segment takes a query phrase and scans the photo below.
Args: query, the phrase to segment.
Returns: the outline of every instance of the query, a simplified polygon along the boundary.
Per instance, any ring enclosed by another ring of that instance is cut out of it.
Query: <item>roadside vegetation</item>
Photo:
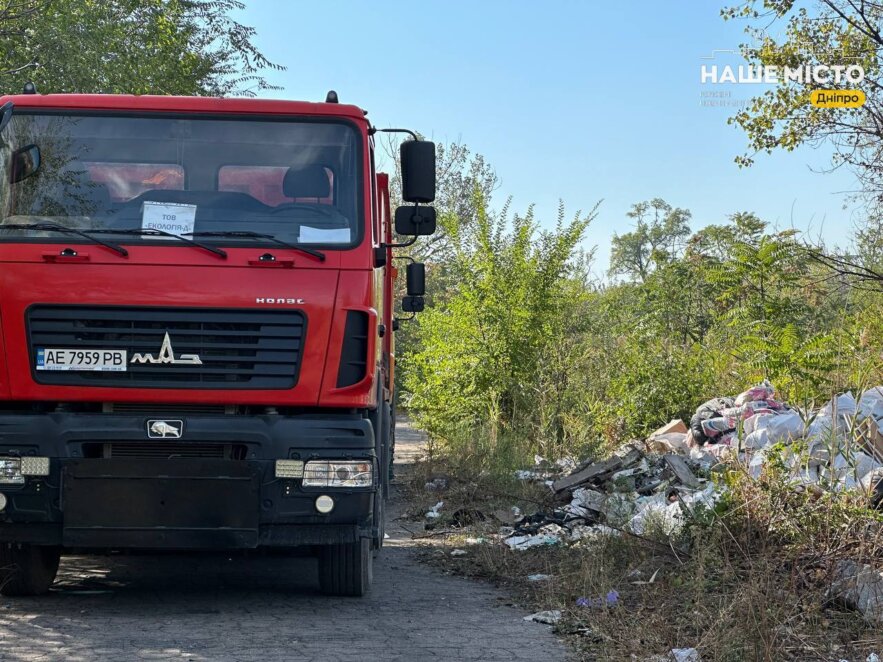
[[[833,256],[877,274],[882,236],[871,226],[860,228],[844,252],[811,245],[792,231],[776,231],[751,213],[736,213],[722,223],[690,231],[690,212],[657,199],[636,204],[631,213],[635,230],[613,238],[610,272],[603,281],[590,276],[591,255],[580,251],[580,239],[593,214],[560,215],[552,229],[542,229],[531,214],[493,213],[478,195],[474,219],[463,228],[456,216],[446,216],[449,257],[433,267],[433,303],[411,328],[410,344],[401,360],[406,409],[432,439],[430,455],[413,481],[417,517],[439,500],[445,502],[439,518],[428,520],[429,559],[458,572],[489,578],[513,587],[527,608],[562,610],[557,630],[570,636],[587,659],[621,659],[666,653],[676,647],[697,647],[705,660],[860,659],[883,648],[879,628],[831,598],[832,573],[844,559],[879,565],[883,559],[883,519],[860,494],[794,492],[784,469],[773,461],[758,481],[742,466],[712,478],[728,487],[728,496],[711,511],[698,513],[676,537],[653,531],[514,552],[499,542],[499,527],[513,524],[512,506],[527,514],[550,511],[562,502],[547,487],[515,479],[514,471],[534,466],[535,457],[599,459],[630,439],[641,439],[672,418],[688,420],[699,404],[718,395],[735,394],[766,378],[777,386],[780,399],[811,411],[838,393],[883,383],[881,296],[874,281],[839,272],[819,256]],[[615,606],[585,607],[613,591],[619,596]],[[550,576],[541,582],[527,580],[538,573]]]
[[[613,238],[610,277],[601,281],[590,276],[591,255],[579,250],[580,240],[594,213],[566,220],[563,209],[553,229],[541,229],[532,214],[490,213],[485,201],[478,198],[476,219],[465,228],[454,215],[444,219],[451,248],[445,262],[431,265],[432,281],[437,287],[428,310],[415,322],[401,363],[406,407],[450,459],[467,467],[505,470],[532,464],[534,453],[553,458],[602,452],[632,438],[642,438],[671,418],[689,419],[699,404],[717,395],[738,392],[766,378],[776,385],[782,400],[799,405],[821,404],[834,394],[882,379],[883,333],[880,292],[867,282],[856,285],[815,258],[819,248],[808,247],[794,231],[776,231],[751,213],[739,212],[717,224],[690,231],[690,212],[659,199],[635,204],[630,214],[636,229]],[[883,270],[878,257],[883,238],[874,228],[864,228],[844,255],[870,270]]]
[[[836,495],[817,499],[791,491],[784,475],[773,470],[757,481],[738,471],[724,477],[732,491],[713,511],[698,511],[676,537],[652,528],[639,535],[625,533],[583,540],[575,544],[545,546],[514,552],[499,542],[498,532],[514,503],[526,513],[553,508],[553,494],[530,483],[455,469],[445,461],[422,462],[411,484],[413,503],[426,505],[443,499],[441,515],[426,532],[417,533],[425,560],[452,573],[495,582],[510,591],[514,603],[529,611],[556,610],[562,613],[554,628],[572,644],[581,660],[669,660],[672,648],[695,648],[702,660],[873,660],[883,645],[880,629],[831,596],[832,570],[838,559],[848,558],[881,562],[881,519],[857,496]],[[424,484],[443,475],[447,488],[427,493]],[[423,512],[415,510],[412,516],[423,519]]]
[[[696,509],[676,536],[650,530],[514,552],[499,542],[499,527],[513,524],[512,506],[524,513],[549,512],[562,502],[546,486],[515,479],[515,471],[533,467],[536,458],[601,459],[630,439],[641,439],[671,419],[688,420],[699,405],[712,397],[736,394],[766,379],[776,386],[778,399],[810,412],[837,394],[883,384],[883,230],[879,212],[879,143],[874,97],[867,108],[842,112],[801,106],[806,88],[784,94],[762,96],[731,121],[745,130],[750,150],[736,159],[743,168],[770,151],[833,141],[836,165],[854,168],[866,215],[833,246],[793,230],[776,228],[750,211],[750,197],[727,218],[694,220],[687,200],[636,201],[628,215],[628,230],[611,238],[609,270],[601,274],[582,240],[598,208],[545,220],[492,199],[497,183],[491,167],[461,145],[447,146],[440,180],[440,234],[422,248],[432,286],[426,312],[404,328],[399,348],[402,406],[431,437],[430,453],[413,478],[414,516],[426,522],[427,557],[459,573],[489,578],[511,587],[524,607],[563,612],[555,628],[571,637],[585,659],[651,659],[679,647],[696,648],[703,660],[868,659],[883,654],[881,629],[838,600],[831,589],[836,569],[847,561],[883,567],[882,517],[860,493],[795,490],[781,462],[770,461],[758,478],[737,463],[709,478],[727,490],[713,509]],[[753,63],[815,62],[834,40],[866,65],[869,91],[879,89],[880,10],[876,3],[831,2],[801,3],[772,1],[747,3],[723,12],[729,20],[747,20],[750,29],[776,21],[788,26],[779,44],[768,37],[763,48],[745,50]],[[426,510],[442,500],[439,517],[425,518]]]

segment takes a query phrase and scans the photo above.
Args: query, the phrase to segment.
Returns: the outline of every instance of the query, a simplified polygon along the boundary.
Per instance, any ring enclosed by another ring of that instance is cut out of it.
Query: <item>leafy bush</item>
[[[613,237],[615,261],[636,256],[641,269],[622,264],[610,270],[632,280],[600,283],[588,277],[591,256],[578,247],[595,211],[565,223],[563,208],[553,231],[541,231],[531,208],[525,215],[491,214],[480,194],[474,197],[470,217],[461,223],[455,214],[445,214],[446,261],[430,267],[437,279],[431,305],[411,331],[401,361],[406,404],[422,426],[454,456],[471,463],[504,469],[531,461],[533,456],[584,455],[632,437],[641,437],[672,417],[687,418],[699,403],[717,395],[734,393],[762,379],[772,379],[785,399],[801,405],[830,397],[831,392],[879,380],[883,336],[878,293],[850,288],[812,258],[791,232],[772,232],[754,214],[735,213],[726,224],[709,226],[686,238],[684,229],[690,213],[659,200],[636,204],[633,215],[644,230]],[[657,221],[644,219],[654,209]]]

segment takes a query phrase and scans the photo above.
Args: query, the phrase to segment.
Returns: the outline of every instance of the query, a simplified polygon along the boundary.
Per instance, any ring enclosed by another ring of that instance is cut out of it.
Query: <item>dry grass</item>
[[[868,510],[857,496],[796,494],[772,467],[760,482],[751,481],[737,471],[727,477],[731,493],[714,512],[701,513],[675,541],[659,537],[639,538],[627,534],[577,546],[552,546],[520,552],[509,551],[495,536],[500,524],[497,517],[516,504],[528,512],[553,507],[551,496],[543,487],[469,472],[438,462],[419,465],[411,485],[411,502],[420,504],[412,515],[422,520],[425,507],[444,500],[443,515],[431,531],[417,532],[427,543],[425,558],[455,573],[488,579],[511,589],[514,601],[528,609],[561,609],[564,615],[556,629],[568,637],[584,660],[645,659],[677,647],[698,647],[704,660],[864,660],[871,651],[883,655],[883,634],[856,613],[830,600],[828,590],[836,561],[846,558],[883,565],[883,527],[879,513]],[[614,589],[620,597],[614,607],[579,607],[577,598],[600,599]],[[440,474],[448,478],[448,489],[426,493],[424,483]],[[537,573],[552,575],[548,581],[530,582],[526,576]],[[466,549],[466,556],[450,556],[451,549]],[[466,538],[486,538],[485,543],[467,544]],[[473,512],[472,522],[453,515]]]

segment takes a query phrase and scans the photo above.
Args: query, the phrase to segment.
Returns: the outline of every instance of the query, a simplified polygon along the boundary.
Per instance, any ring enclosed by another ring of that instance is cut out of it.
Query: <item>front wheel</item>
[[[373,557],[370,538],[361,538],[359,542],[342,544],[327,545],[320,547],[319,558],[319,576],[321,591],[327,595],[361,597],[367,593],[373,579]]]
[[[60,547],[6,544],[0,547],[0,594],[7,596],[27,596],[46,594],[56,577],[60,559]]]

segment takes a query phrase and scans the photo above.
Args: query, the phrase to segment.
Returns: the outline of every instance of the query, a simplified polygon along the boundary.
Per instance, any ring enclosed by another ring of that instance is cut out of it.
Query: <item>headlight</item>
[[[22,484],[26,481],[21,471],[21,458],[16,458],[5,457],[0,459],[0,484]]]
[[[373,463],[368,461],[340,461],[321,460],[307,462],[304,467],[303,487],[370,487],[373,483]]]

